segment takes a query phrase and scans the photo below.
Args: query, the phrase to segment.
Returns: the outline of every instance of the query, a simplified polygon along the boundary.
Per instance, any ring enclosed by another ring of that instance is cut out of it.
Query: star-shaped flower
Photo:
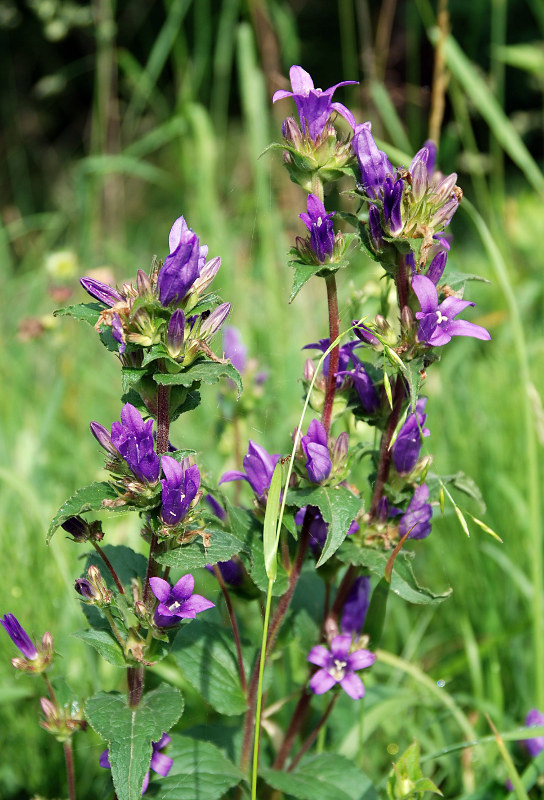
[[[164,579],[157,577],[152,577],[149,582],[154,595],[160,601],[154,616],[155,624],[160,627],[169,627],[178,623],[183,619],[194,619],[196,614],[213,607],[213,603],[202,596],[194,593],[194,578],[192,574],[185,574],[173,587]]]
[[[474,303],[450,296],[439,304],[436,286],[428,277],[416,274],[412,280],[412,287],[420,303],[421,311],[416,312],[416,317],[420,322],[417,334],[419,341],[430,346],[441,346],[447,344],[453,336],[466,336],[486,340],[491,338],[489,333],[485,328],[465,320],[456,320],[456,316],[469,306],[474,306]]]
[[[338,635],[332,640],[330,651],[322,645],[318,645],[311,650],[307,658],[309,662],[321,667],[310,679],[310,687],[315,694],[323,694],[339,683],[343,690],[353,699],[361,699],[365,693],[365,688],[360,678],[354,673],[359,670],[371,666],[376,659],[376,655],[365,649],[360,649],[350,653],[352,642],[351,634]]]

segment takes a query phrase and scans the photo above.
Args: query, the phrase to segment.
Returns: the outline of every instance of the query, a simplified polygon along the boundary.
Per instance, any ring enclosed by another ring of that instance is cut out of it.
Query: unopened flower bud
[[[282,134],[286,141],[295,148],[299,149],[303,138],[301,129],[293,117],[287,117],[282,124]]]
[[[172,315],[169,322],[167,338],[167,349],[172,358],[177,358],[183,350],[185,329],[185,316],[183,310],[177,309]]]
[[[231,306],[230,303],[223,303],[215,309],[201,325],[200,336],[203,339],[211,340],[221,327],[230,313]]]
[[[413,198],[418,203],[426,193],[428,186],[428,172],[426,164],[424,160],[420,159],[415,164],[411,173],[412,182],[411,185]]]
[[[138,295],[142,297],[151,296],[152,292],[152,287],[151,282],[149,277],[143,270],[139,269],[137,273],[137,287]]]
[[[337,472],[343,470],[345,466],[349,447],[349,436],[347,432],[343,432],[338,436],[333,449],[332,457],[333,471]]]
[[[112,455],[117,457],[119,454],[116,448],[113,446],[110,434],[105,427],[94,421],[90,421],[90,429],[94,437],[103,448]]]
[[[389,333],[391,329],[390,325],[386,318],[379,314],[375,315],[375,324],[376,328],[380,333],[385,334]]]
[[[145,604],[141,601],[137,601],[134,606],[134,610],[136,615],[140,620],[144,621],[148,621],[149,613],[147,609]]]
[[[108,306],[112,307],[124,299],[120,293],[108,285],[98,280],[88,277],[82,277],[80,282],[84,289],[93,297]]]
[[[308,381],[312,380],[315,374],[315,366],[312,360],[308,358],[305,363],[304,368],[304,379]]]
[[[401,322],[402,328],[408,331],[411,330],[414,324],[414,316],[412,310],[407,306],[403,306],[401,313]]]
[[[452,173],[444,177],[434,188],[431,198],[434,202],[447,200],[453,192],[456,184],[457,177],[457,173]]]
[[[83,597],[85,602],[90,605],[105,606],[111,604],[113,597],[112,592],[108,590],[100,571],[95,565],[91,565],[87,571],[87,578],[80,578],[75,581],[75,590]]]
[[[195,281],[192,287],[192,291],[198,296],[206,289],[213,280],[221,265],[221,257],[216,257],[205,263],[200,272],[199,276]]]
[[[369,209],[369,230],[373,245],[375,250],[378,251],[382,250],[384,246],[383,237],[383,232],[380,217],[380,213],[377,207],[372,204]]]
[[[53,655],[54,644],[52,634],[49,632],[45,632],[42,637],[42,646],[41,648],[43,653],[47,655]]]
[[[449,224],[450,221],[458,207],[459,202],[455,196],[452,196],[433,216],[430,223],[432,227],[443,227]]]
[[[426,273],[426,275],[436,286],[441,278],[445,268],[447,257],[447,251],[441,251],[432,260]]]
[[[80,542],[88,541],[89,533],[89,525],[81,516],[73,516],[63,522],[61,526],[64,530],[72,536],[73,541]]]
[[[50,699],[43,697],[40,698],[40,703],[43,713],[47,720],[57,720],[58,716],[56,706],[52,703]]]

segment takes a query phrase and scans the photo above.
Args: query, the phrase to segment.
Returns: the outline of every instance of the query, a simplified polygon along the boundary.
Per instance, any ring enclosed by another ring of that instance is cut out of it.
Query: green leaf
[[[171,357],[167,349],[161,342],[148,348],[145,348],[141,366],[145,367],[151,363],[158,360],[163,360],[177,368],[181,365],[175,359]]]
[[[238,538],[243,539],[245,550],[241,555],[242,559],[251,578],[260,591],[267,592],[269,583],[264,564],[263,535],[262,523],[257,519],[252,512],[245,509],[233,506],[227,502],[227,506],[231,528]],[[288,583],[288,577],[281,560],[277,567],[277,577],[272,589],[273,596],[279,596],[286,591]]]
[[[98,302],[92,302],[94,303],[89,303],[73,305],[61,308],[54,311],[54,316],[70,316],[78,320],[87,322],[89,324],[94,327],[102,310],[104,310],[107,306]]]
[[[173,549],[155,559],[164,565],[188,571],[204,567],[208,564],[215,564],[220,561],[226,561],[246,548],[241,540],[231,534],[220,529],[211,530],[206,527],[206,531],[212,534],[209,547],[205,548],[201,537],[196,537],[192,543]]]
[[[108,742],[110,762],[112,766],[112,777],[119,800],[140,800],[143,780],[150,763],[152,752],[151,743],[156,741],[177,722],[183,711],[183,699],[181,693],[174,687],[164,684],[157,689],[145,695],[138,707],[133,709],[128,707],[125,696],[116,692],[112,693],[100,692],[89,699],[85,706],[85,714],[88,721],[97,734]]]
[[[174,734],[167,753],[174,763],[168,776],[156,782],[159,787],[158,796],[166,797],[170,800],[220,800],[231,788],[239,783],[244,777],[243,773],[230,761],[223,754],[216,746],[208,742]],[[155,779],[150,786],[149,794],[153,794],[152,788],[155,783]]]
[[[415,740],[394,765],[387,784],[387,791],[389,800],[420,800],[425,792],[431,792],[441,795],[443,794],[430,779],[424,777],[420,765],[420,752],[419,745]]]
[[[366,616],[362,634],[369,636],[368,645],[369,649],[375,650],[379,645],[383,630],[387,603],[390,587],[389,582],[384,576],[374,588]]]
[[[265,768],[261,770],[260,775],[269,786],[299,800],[379,800],[379,796],[370,779],[352,762],[343,756],[327,753],[320,753],[303,759],[296,769],[289,773]]]
[[[51,523],[48,530],[46,538],[47,543],[49,543],[58,527],[69,518],[86,512],[103,510],[103,501],[116,499],[118,495],[110,484],[106,482],[96,482],[80,489],[61,506]],[[107,509],[112,511],[122,510],[126,511],[126,507]]]
[[[474,274],[463,273],[452,271],[448,271],[445,281],[440,281],[446,284],[455,291],[459,291],[464,288],[466,282],[472,281],[481,282],[489,284],[491,282],[484,277]]]
[[[512,66],[533,73],[541,83],[544,75],[544,50],[540,42],[532,43],[527,43],[504,46],[498,46],[494,48],[495,57],[499,60]]]
[[[329,524],[327,538],[316,567],[318,567],[325,563],[337,550],[345,539],[349,528],[362,506],[362,499],[352,494],[346,487],[340,486],[333,487],[321,486],[311,487],[291,490],[287,497],[287,503],[300,508],[307,505],[311,505],[319,507],[324,520]]]
[[[145,577],[147,566],[147,559],[141,554],[137,553],[129,547],[124,545],[106,545],[101,548],[105,555],[110,561],[122,584],[129,589],[132,578],[139,578],[143,581]],[[109,588],[114,590],[115,584],[111,575],[100,555],[93,550],[89,555],[86,566],[94,565],[99,568]]]
[[[414,575],[411,562],[414,556],[412,552],[402,551],[397,555],[394,564],[391,579],[391,590],[400,597],[413,604],[428,605],[439,603],[451,595],[452,588],[441,594],[434,594],[430,589],[420,586]],[[336,556],[345,563],[352,564],[356,566],[364,566],[381,579],[384,575],[390,553],[386,553],[370,548],[360,548],[354,541],[346,540]]]
[[[231,380],[236,384],[237,390],[237,396],[240,397],[243,388],[240,373],[233,367],[231,363],[220,363],[213,361],[198,360],[191,366],[175,374],[155,374],[154,377],[155,382],[162,385],[191,387],[196,382],[204,382],[208,384],[213,384],[219,381],[220,377],[225,377]]]
[[[200,693],[206,701],[220,713],[231,716],[244,713],[247,708],[246,698],[241,687],[235,646],[231,634],[220,626],[204,620],[197,619],[183,626],[176,637],[172,650],[172,655],[187,679]],[[249,664],[245,663],[246,675]]]
[[[308,280],[316,274],[322,267],[322,265],[309,265],[294,261],[291,264],[295,271],[291,293],[289,299],[289,303],[291,303]]]
[[[275,467],[271,481],[267,501],[263,532],[263,550],[265,569],[267,575],[270,580],[275,581],[277,576],[277,551],[279,540],[277,533],[279,510],[279,505],[282,483],[282,468],[281,463],[279,460]]]
[[[90,645],[109,663],[115,666],[122,667],[126,667],[126,661],[124,655],[120,646],[113,636],[104,630],[86,630],[73,633],[73,636],[82,640]]]

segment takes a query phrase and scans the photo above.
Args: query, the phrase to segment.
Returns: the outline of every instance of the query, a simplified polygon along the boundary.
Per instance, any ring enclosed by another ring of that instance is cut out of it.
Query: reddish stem
[[[330,432],[333,404],[336,391],[336,372],[338,371],[339,357],[339,344],[329,353],[329,358],[328,373],[324,406],[322,416],[322,423],[328,436]],[[331,344],[339,337],[339,323],[338,302],[335,275],[333,274],[325,278],[327,290],[327,295],[329,319],[329,344]]]
[[[308,751],[317,737],[318,733],[326,722],[332,711],[337,700],[340,695],[337,691],[331,699],[325,711],[314,729],[305,741],[297,754],[289,766],[287,771],[289,772],[293,770],[307,751]]]
[[[73,753],[71,740],[67,740],[63,744],[66,765],[69,800],[76,800],[75,778],[74,769]]]
[[[112,576],[115,583],[118,589],[121,594],[125,594],[125,589],[120,580],[113,566],[108,558],[104,552],[99,545],[95,542],[91,540],[93,546],[100,556]]]
[[[247,690],[247,684],[243,660],[241,645],[241,641],[238,626],[229,592],[221,573],[220,568],[215,563],[213,570],[224,597],[231,624],[232,629],[237,652],[238,666],[242,689],[246,694]]]

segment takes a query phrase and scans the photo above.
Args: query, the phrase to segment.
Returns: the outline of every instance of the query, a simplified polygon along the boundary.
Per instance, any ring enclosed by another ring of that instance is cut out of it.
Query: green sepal
[[[307,505],[317,506],[320,510],[323,518],[328,524],[327,538],[316,566],[320,567],[336,552],[344,540],[351,524],[361,510],[363,502],[361,498],[354,495],[346,487],[340,486],[331,487],[327,486],[315,486],[290,490],[287,497],[287,504],[301,508]]]
[[[201,382],[212,384],[216,383],[223,377],[230,379],[236,384],[238,398],[241,395],[243,388],[240,374],[231,363],[221,363],[209,360],[199,359],[190,366],[182,370],[176,374],[164,374],[160,373],[153,376],[156,383],[160,385],[171,386],[179,386],[190,387]]]
[[[206,528],[206,533],[212,534],[209,547],[205,547],[201,537],[197,536],[191,543],[180,546],[156,557],[157,562],[164,565],[188,571],[204,567],[208,564],[215,564],[220,561],[227,561],[234,555],[238,554],[245,549],[244,543],[235,536],[220,529],[214,529]]]
[[[85,706],[85,714],[88,721],[97,734],[108,742],[112,777],[118,800],[140,800],[144,777],[149,768],[152,752],[152,742],[155,742],[177,722],[183,712],[184,702],[181,694],[176,688],[163,683],[159,688],[145,695],[137,708],[131,708],[127,705],[126,696],[116,692],[109,693],[99,692],[89,699]]]
[[[150,364],[158,360],[166,362],[167,368],[170,367],[174,370],[180,369],[181,365],[177,360],[171,357],[165,345],[161,343],[159,343],[143,349],[143,358],[141,364],[142,368],[146,367]]]
[[[368,645],[369,649],[374,650],[378,647],[381,639],[385,618],[387,602],[390,588],[390,583],[384,576],[374,588],[366,616],[362,634],[368,635],[369,639]]]
[[[61,524],[71,517],[91,511],[105,510],[102,504],[104,500],[113,500],[117,499],[119,495],[111,485],[107,482],[95,482],[80,489],[73,495],[63,503],[51,523],[46,536],[46,543],[50,542],[55,532]],[[106,510],[117,511],[126,511],[126,506],[110,508]]]
[[[442,602],[452,594],[452,588],[438,595],[425,587],[420,586],[413,572],[412,565],[414,554],[409,551],[402,551],[396,556],[391,576],[391,590],[409,603],[423,605],[432,605]],[[384,577],[386,568],[391,554],[371,548],[361,547],[355,542],[347,539],[337,553],[337,557],[344,563],[365,567],[380,578]]]
[[[80,639],[88,644],[95,649],[104,660],[113,665],[119,667],[127,667],[127,662],[120,646],[114,636],[104,630],[96,630],[92,629],[83,631],[73,632],[73,636]]]

